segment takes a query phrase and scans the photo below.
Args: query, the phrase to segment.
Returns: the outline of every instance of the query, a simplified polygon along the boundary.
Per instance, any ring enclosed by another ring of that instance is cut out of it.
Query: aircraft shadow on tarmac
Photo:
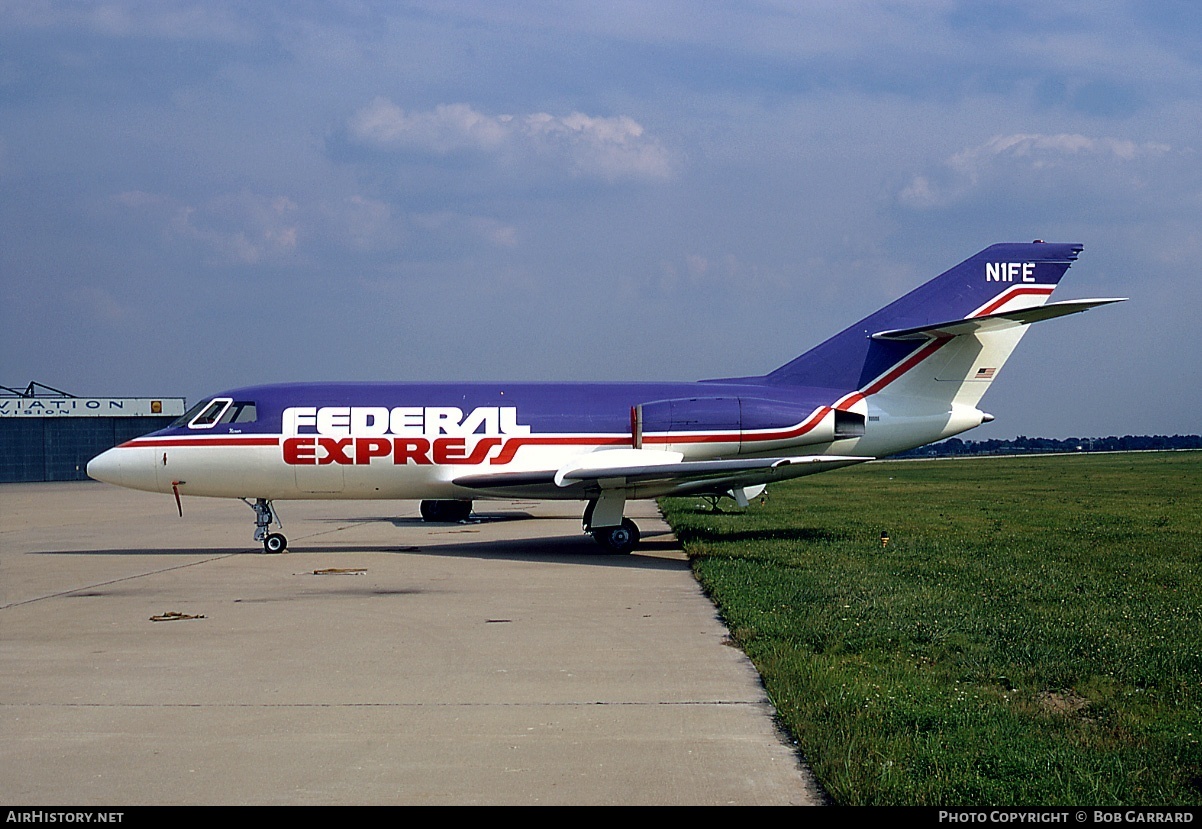
[[[650,569],[686,569],[689,565],[686,560],[661,558],[658,554],[679,550],[679,544],[669,532],[645,534],[637,551],[630,554],[612,554],[599,547],[591,537],[582,534],[579,538],[548,537],[540,538],[473,540],[460,538],[385,550],[465,558],[523,561],[552,561],[607,566]],[[316,549],[312,552],[347,552],[346,548]],[[311,551],[302,547],[297,552]]]
[[[631,554],[612,554],[599,547],[591,537],[582,533],[577,537],[542,537],[499,539],[480,539],[472,537],[473,524],[427,524],[433,534],[415,543],[362,543],[351,541],[333,545],[327,533],[313,538],[310,544],[300,534],[282,556],[306,556],[316,554],[382,553],[403,555],[412,554],[514,561],[570,563],[642,569],[673,569],[688,568],[688,562],[678,558],[665,558],[660,555],[680,550],[679,544],[670,532],[649,532],[644,535],[638,550]],[[249,544],[235,547],[114,548],[34,551],[31,555],[164,556],[211,558],[245,555],[265,555],[259,547]],[[412,521],[412,525],[424,524],[420,519],[397,519],[389,517],[376,519],[352,518],[353,523],[386,522],[396,524]]]
[[[428,521],[418,516],[362,516],[342,518],[336,517],[312,518],[307,520],[316,523],[350,524],[388,522],[397,527],[458,527],[533,519],[535,516],[528,512],[507,511],[490,513],[473,512],[470,518],[463,521],[440,522],[436,521]]]

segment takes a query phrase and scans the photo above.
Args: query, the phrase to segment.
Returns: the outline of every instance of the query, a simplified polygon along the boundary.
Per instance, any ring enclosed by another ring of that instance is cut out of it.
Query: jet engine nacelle
[[[792,402],[757,398],[723,397],[698,397],[655,401],[636,406],[632,412],[632,429],[635,447],[674,448],[678,450],[693,443],[729,444],[739,452],[760,452],[779,444],[793,446],[826,443],[837,438],[836,412]]]

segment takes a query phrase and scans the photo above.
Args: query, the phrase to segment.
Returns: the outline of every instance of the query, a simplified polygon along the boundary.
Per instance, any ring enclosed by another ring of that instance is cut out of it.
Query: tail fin
[[[764,377],[768,383],[856,390],[862,397],[882,390],[975,405],[1022,336],[1028,322],[1083,310],[1091,304],[1058,303],[1045,311],[1033,311],[1043,305],[1083,247],[1079,244],[1032,243],[994,244]]]

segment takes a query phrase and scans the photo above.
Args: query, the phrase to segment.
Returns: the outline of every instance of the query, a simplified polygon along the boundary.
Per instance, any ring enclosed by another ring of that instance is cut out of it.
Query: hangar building
[[[37,382],[32,382],[22,390],[0,386],[0,483],[17,482],[85,480],[87,462],[101,452],[132,438],[165,427],[185,412],[185,399],[178,397],[138,398],[78,397]]]

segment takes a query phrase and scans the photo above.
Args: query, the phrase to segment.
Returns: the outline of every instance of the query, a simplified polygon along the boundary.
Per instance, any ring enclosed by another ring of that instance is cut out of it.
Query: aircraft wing
[[[780,481],[860,463],[873,459],[865,457],[813,455],[755,459],[741,458],[697,461],[683,461],[679,453],[656,450],[627,449],[623,450],[604,450],[588,454],[554,472],[503,473],[470,475],[455,479],[453,484],[471,489],[519,491],[533,495],[538,489],[551,485],[562,496],[564,489],[579,489],[584,497],[608,489],[636,490],[640,497],[707,492],[721,493],[730,489]]]
[[[963,319],[952,320],[936,324],[903,329],[887,330],[871,334],[873,340],[921,340],[939,337],[950,337],[994,331],[1080,312],[1102,305],[1125,301],[1125,298],[1100,298],[1093,299],[1069,300],[1049,303],[1039,306]]]

